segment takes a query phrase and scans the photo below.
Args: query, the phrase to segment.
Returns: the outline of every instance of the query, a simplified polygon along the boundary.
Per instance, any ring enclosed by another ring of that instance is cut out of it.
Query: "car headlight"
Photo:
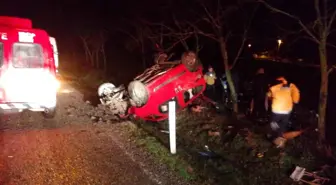
[[[149,96],[148,89],[147,91],[146,85],[139,81],[133,81],[129,84],[128,88],[128,92],[130,97],[130,99],[132,106],[140,107],[146,104],[148,100]]]

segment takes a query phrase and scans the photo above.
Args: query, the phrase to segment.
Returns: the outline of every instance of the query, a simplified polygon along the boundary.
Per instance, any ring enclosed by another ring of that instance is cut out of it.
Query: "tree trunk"
[[[94,52],[96,67],[98,69],[100,69],[100,63],[99,58],[100,60],[99,55],[99,49],[95,49],[97,50]]]
[[[318,108],[319,115],[318,126],[319,132],[319,136],[320,140],[324,141],[326,138],[325,125],[326,111],[327,107],[328,89],[328,73],[327,56],[326,43],[326,39],[321,39],[321,43],[319,45],[319,54],[320,60],[321,78],[320,91],[319,100],[319,110]]]
[[[141,43],[141,52],[142,62],[144,70],[147,68],[146,60],[145,53],[145,49],[142,41]]]
[[[104,45],[101,49],[103,60],[104,75],[107,75],[107,61],[105,51]]]
[[[237,95],[235,89],[234,83],[232,78],[230,69],[229,68],[229,62],[226,44],[225,39],[221,36],[220,35],[219,40],[221,51],[221,53],[224,63],[226,78],[227,78],[230,90],[231,96],[233,103],[233,110],[236,115],[238,112],[238,106]]]
[[[94,53],[88,49],[88,51],[90,58],[90,63],[92,67],[95,67],[95,64]]]

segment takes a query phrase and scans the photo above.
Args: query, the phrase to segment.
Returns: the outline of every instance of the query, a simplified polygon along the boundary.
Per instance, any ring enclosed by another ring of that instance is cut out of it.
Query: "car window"
[[[3,43],[0,42],[0,66],[4,65],[3,64],[4,56],[4,50]]]
[[[13,48],[12,65],[16,68],[43,68],[43,55],[42,48],[39,44],[29,43],[14,43]]]

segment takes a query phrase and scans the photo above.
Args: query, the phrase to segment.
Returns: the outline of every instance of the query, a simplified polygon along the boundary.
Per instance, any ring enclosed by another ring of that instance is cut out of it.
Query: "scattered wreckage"
[[[101,104],[109,108],[112,113],[124,118],[131,116],[134,118],[152,121],[160,121],[168,118],[168,101],[175,101],[177,110],[180,111],[189,105],[196,99],[202,97],[208,101],[211,101],[204,97],[203,93],[206,87],[205,81],[203,77],[203,68],[196,56],[195,52],[188,51],[183,54],[180,61],[168,61],[168,56],[164,53],[158,56],[156,60],[156,64],[146,70],[132,81],[129,84],[127,88],[123,85],[117,87],[111,83],[103,83],[98,89],[98,94],[100,98]]]

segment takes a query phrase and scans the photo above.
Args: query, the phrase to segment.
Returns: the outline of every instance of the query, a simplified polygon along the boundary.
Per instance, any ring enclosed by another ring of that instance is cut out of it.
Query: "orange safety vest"
[[[291,112],[293,108],[293,104],[295,103],[295,104],[299,102],[300,98],[300,94],[299,90],[295,85],[291,83],[288,87],[285,87],[283,83],[272,86],[269,90],[268,97],[272,98],[272,111],[273,113],[282,114],[287,114]]]

